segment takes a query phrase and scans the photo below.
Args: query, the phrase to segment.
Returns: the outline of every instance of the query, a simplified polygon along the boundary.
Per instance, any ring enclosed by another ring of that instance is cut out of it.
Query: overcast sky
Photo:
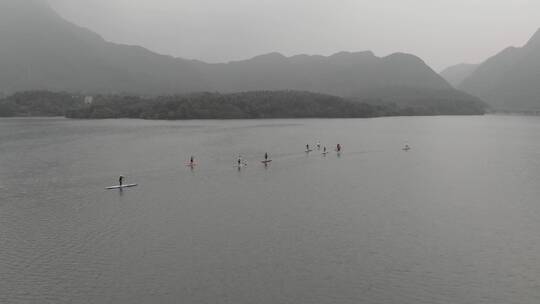
[[[244,59],[265,53],[276,51],[288,55],[304,53],[328,55],[340,51],[354,51],[371,50],[381,56],[399,51],[418,55],[436,70],[461,62],[477,63],[510,45],[522,46],[540,26],[540,0],[49,0],[59,13],[69,20],[95,31],[109,41],[140,45],[158,52],[185,58],[216,62]]]

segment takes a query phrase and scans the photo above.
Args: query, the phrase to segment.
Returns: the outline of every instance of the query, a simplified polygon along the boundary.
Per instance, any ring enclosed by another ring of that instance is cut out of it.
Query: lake
[[[490,115],[465,117],[418,117],[334,120],[149,121],[137,120],[72,120],[56,118],[0,119],[0,303],[327,303],[476,303],[540,303],[540,117]],[[106,191],[105,187],[117,184],[120,174],[140,186],[122,191]],[[333,152],[325,157],[318,150],[306,155],[305,146],[319,140]],[[241,171],[233,167],[239,152],[249,163]],[[184,164],[193,154],[199,165],[192,170]],[[260,163],[266,151],[274,161],[267,168]],[[333,150],[339,142],[345,149],[339,156]],[[413,148],[409,151],[401,150],[406,143]]]

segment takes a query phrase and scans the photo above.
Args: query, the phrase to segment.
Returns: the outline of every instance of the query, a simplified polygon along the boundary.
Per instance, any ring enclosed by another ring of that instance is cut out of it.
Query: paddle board
[[[261,161],[263,164],[268,164],[272,162],[272,160],[265,160]]]
[[[105,189],[109,190],[120,189],[134,187],[139,186],[136,184],[127,184],[125,185],[120,185],[108,187]]]

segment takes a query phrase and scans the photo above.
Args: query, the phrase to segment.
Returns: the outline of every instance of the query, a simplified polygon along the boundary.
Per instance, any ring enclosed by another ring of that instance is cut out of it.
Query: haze
[[[522,45],[540,25],[540,2],[535,0],[377,0],[354,0],[328,1],[300,0],[72,0],[49,0],[54,8],[67,19],[97,32],[110,41],[140,45],[161,53],[213,62],[220,62],[243,59],[265,53],[276,51],[288,55],[303,53],[327,55],[339,51],[371,50],[381,56],[398,51],[412,53],[421,57],[432,67],[437,70],[459,62],[478,63],[509,45]]]

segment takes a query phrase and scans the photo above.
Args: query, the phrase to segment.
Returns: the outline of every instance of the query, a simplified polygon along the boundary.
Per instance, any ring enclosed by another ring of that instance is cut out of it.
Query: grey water
[[[56,118],[0,119],[0,303],[423,303],[540,303],[540,118],[519,116],[475,116],[471,117],[428,117],[328,120],[162,121],[122,120],[71,120]],[[108,192],[105,187],[115,185],[120,174],[139,187]],[[319,140],[333,152],[325,157],[318,150],[306,155],[305,146]],[[240,170],[233,167],[240,152],[249,165]],[[193,154],[199,165],[192,170],[184,164]],[[266,168],[260,162],[267,151],[274,162]],[[341,156],[332,151],[337,142],[345,146]],[[401,150],[405,144],[412,146],[410,151]]]

